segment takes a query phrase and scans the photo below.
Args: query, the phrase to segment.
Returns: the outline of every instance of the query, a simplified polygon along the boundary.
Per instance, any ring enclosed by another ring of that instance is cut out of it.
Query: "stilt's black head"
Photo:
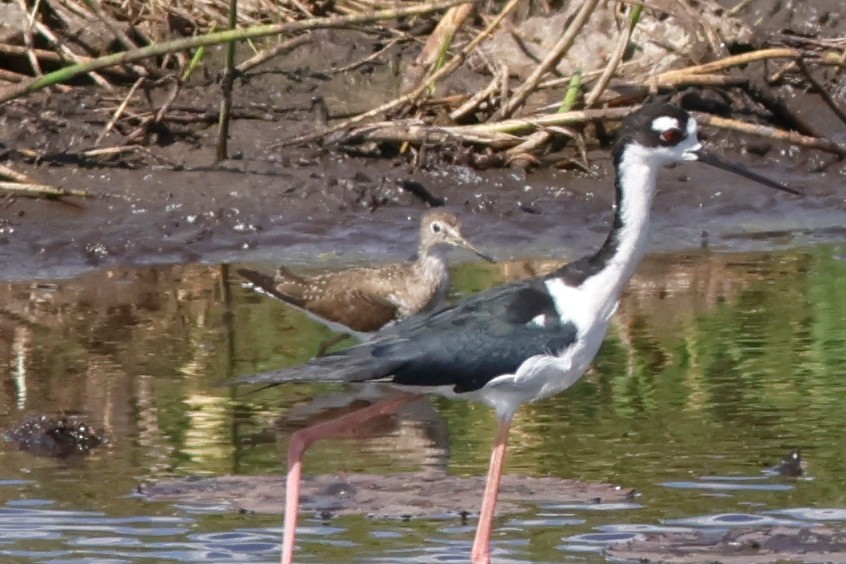
[[[641,159],[659,166],[675,162],[692,161],[699,161],[734,173],[770,187],[796,194],[800,193],[784,185],[757,174],[739,165],[724,162],[702,148],[698,138],[698,126],[696,120],[686,112],[678,107],[663,103],[648,104],[626,117],[619,131],[613,153],[616,167],[621,167],[624,154],[633,153]]]

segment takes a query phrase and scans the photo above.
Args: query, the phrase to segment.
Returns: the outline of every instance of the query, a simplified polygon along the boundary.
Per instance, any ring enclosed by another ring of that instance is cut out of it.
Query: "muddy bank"
[[[329,154],[305,160],[279,158],[274,152],[262,152],[261,143],[277,138],[270,124],[263,133],[254,127],[237,137],[247,157],[213,168],[192,164],[177,170],[155,167],[135,171],[118,168],[43,165],[27,171],[45,182],[88,189],[99,197],[81,202],[79,207],[49,201],[20,199],[0,210],[0,261],[5,279],[66,278],[92,268],[118,264],[263,261],[313,265],[405,259],[414,251],[418,218],[428,206],[401,186],[410,180],[419,182],[461,216],[467,236],[501,259],[517,256],[573,257],[600,244],[610,220],[611,184],[607,155],[602,151],[592,153],[595,179],[557,170],[530,172],[503,170],[478,171],[458,164],[431,170],[412,170],[381,159],[376,161]],[[790,183],[808,194],[803,198],[779,194],[697,164],[664,172],[654,210],[653,250],[676,250],[707,245],[717,248],[741,249],[803,244],[844,238],[846,204],[839,164],[831,164],[822,172],[806,172],[810,163],[789,165],[750,157],[746,161],[757,170]],[[189,156],[201,161],[208,152],[196,149]],[[823,157],[800,155],[795,158],[816,160]]]
[[[229,160],[212,166],[216,133],[213,123],[220,89],[210,81],[187,83],[166,127],[153,133],[150,148],[137,148],[113,157],[83,157],[83,151],[93,147],[123,93],[107,94],[93,87],[77,86],[70,92],[40,93],[0,106],[0,147],[6,163],[42,183],[88,191],[95,197],[70,203],[11,199],[0,204],[0,261],[3,279],[64,278],[101,266],[254,261],[333,265],[407,258],[413,251],[417,220],[428,204],[403,187],[417,182],[462,216],[467,234],[501,259],[519,256],[571,257],[597,247],[609,226],[612,191],[607,146],[589,150],[587,173],[572,165],[573,152],[554,155],[533,170],[495,168],[482,170],[466,165],[468,150],[460,144],[439,146],[415,155],[379,153],[378,159],[335,146],[275,147],[280,140],[314,130],[313,96],[321,95],[335,119],[366,110],[397,94],[386,57],[346,72],[336,72],[377,48],[379,39],[359,30],[324,30],[280,60],[267,65],[237,84]],[[785,144],[706,130],[710,147],[804,191],[806,198],[787,197],[696,164],[664,172],[655,205],[654,250],[675,250],[702,246],[736,249],[802,244],[843,238],[846,223],[845,164],[832,155],[795,148]],[[821,2],[798,10],[764,0],[752,3],[741,15],[765,41],[792,29],[827,37],[842,33],[846,23],[835,17],[839,2]],[[811,126],[835,136],[843,126],[817,94],[788,84],[778,90]],[[124,138],[115,130],[104,138],[102,146],[119,145]],[[398,47],[401,61],[415,56],[415,46]],[[690,89],[693,98],[715,97],[708,89]],[[744,72],[758,76],[765,68],[752,66]],[[151,107],[165,93],[153,89]],[[475,78],[465,72],[457,80]]]

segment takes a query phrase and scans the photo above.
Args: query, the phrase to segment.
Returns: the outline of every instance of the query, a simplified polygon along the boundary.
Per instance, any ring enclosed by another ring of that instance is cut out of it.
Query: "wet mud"
[[[480,496],[485,487],[485,476],[455,477],[440,471],[428,471],[393,475],[379,475],[351,473],[342,475],[317,475],[304,478],[302,487],[301,510],[328,518],[337,515],[361,514],[383,518],[400,518],[453,516],[461,518],[477,514]],[[218,478],[189,478],[162,481],[139,488],[139,494],[151,501],[169,501],[195,504],[226,505],[233,510],[281,515],[284,505],[285,485],[283,476],[226,476]],[[505,475],[502,482],[498,510],[504,513],[520,513],[540,503],[573,504],[632,503],[637,493],[614,485],[553,478]]]
[[[703,532],[647,534],[629,542],[614,544],[606,550],[606,556],[614,562],[665,563],[686,563],[709,562],[725,564],[740,564],[792,562],[816,562],[839,563],[846,562],[846,529],[820,525],[806,528],[778,526],[755,529],[742,528],[735,530],[718,529]]]

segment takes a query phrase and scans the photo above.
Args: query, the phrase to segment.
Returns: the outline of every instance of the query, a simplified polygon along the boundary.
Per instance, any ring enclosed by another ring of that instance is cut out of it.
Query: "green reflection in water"
[[[806,250],[765,254],[713,255],[702,253],[654,257],[645,261],[623,302],[593,370],[567,393],[523,408],[515,420],[507,472],[613,482],[639,490],[642,510],[582,515],[585,525],[505,533],[514,541],[530,539],[524,557],[554,559],[561,537],[613,522],[657,523],[662,519],[729,511],[755,511],[798,506],[844,507],[846,392],[846,262],[835,258],[839,249],[823,246]],[[224,267],[193,266],[104,271],[47,287],[11,283],[2,289],[2,369],[8,376],[2,395],[1,425],[7,427],[29,412],[81,411],[109,434],[113,444],[81,462],[63,463],[6,451],[2,479],[30,479],[28,485],[0,489],[0,501],[27,498],[54,499],[59,507],[102,510],[113,516],[173,512],[169,504],[148,504],[124,497],[141,481],[170,475],[281,474],[287,436],[307,419],[313,399],[343,393],[338,385],[294,384],[252,394],[217,386],[232,376],[305,362],[332,333],[283,305],[240,288]],[[354,441],[329,441],[317,445],[307,456],[306,473],[418,471],[426,465],[444,466],[453,475],[484,475],[496,421],[487,407],[432,397],[426,414]],[[340,538],[356,541],[359,555],[414,548],[426,539],[467,541],[473,532],[449,530],[442,522],[425,520],[404,524],[347,517],[337,520]],[[761,470],[801,445],[813,480],[766,482],[792,485],[787,491],[721,492],[663,487],[663,482],[702,481],[714,476],[762,478]],[[455,271],[455,296],[468,294],[549,265],[513,264],[506,266],[462,265]],[[341,549],[305,535],[303,543],[327,559]],[[221,531],[233,526],[232,518],[208,517],[201,526]],[[267,526],[274,518],[245,518],[241,526]],[[373,530],[403,534],[373,540]]]

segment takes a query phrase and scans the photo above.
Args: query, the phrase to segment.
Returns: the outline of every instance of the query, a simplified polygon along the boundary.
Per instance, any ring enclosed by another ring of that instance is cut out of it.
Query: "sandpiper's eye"
[[[433,223],[431,228],[434,233],[439,233],[442,229],[442,225],[441,227],[440,223],[434,222],[436,223]]]
[[[670,145],[674,145],[680,142],[683,138],[683,134],[680,129],[676,128],[669,128],[660,133],[660,137],[662,141],[666,144]]]

